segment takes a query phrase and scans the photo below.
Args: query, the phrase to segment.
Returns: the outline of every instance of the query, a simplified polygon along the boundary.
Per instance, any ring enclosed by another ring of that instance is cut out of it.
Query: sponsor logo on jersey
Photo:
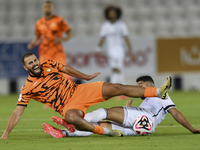
[[[48,73],[52,71],[51,67],[50,69],[49,67],[46,71],[47,73],[48,71]]]

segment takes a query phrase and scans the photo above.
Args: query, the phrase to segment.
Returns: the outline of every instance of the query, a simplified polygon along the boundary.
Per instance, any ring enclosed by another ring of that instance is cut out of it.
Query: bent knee
[[[65,119],[68,123],[72,124],[76,123],[79,119],[79,116],[78,115],[74,113],[69,113],[67,111],[65,115]]]

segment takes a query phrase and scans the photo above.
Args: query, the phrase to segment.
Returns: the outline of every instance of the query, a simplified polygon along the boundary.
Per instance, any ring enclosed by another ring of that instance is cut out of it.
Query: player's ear
[[[24,66],[24,69],[28,71],[28,69],[24,64],[23,68]]]
[[[54,10],[54,5],[52,3],[52,13]]]

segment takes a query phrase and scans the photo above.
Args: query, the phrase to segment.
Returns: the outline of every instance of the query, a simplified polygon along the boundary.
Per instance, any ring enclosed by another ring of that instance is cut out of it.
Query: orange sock
[[[100,134],[104,134],[104,128],[101,126],[95,125],[95,129],[94,129],[93,133]]]
[[[153,87],[148,87],[145,89],[144,96],[145,97],[158,97],[157,90],[156,92],[157,88]]]

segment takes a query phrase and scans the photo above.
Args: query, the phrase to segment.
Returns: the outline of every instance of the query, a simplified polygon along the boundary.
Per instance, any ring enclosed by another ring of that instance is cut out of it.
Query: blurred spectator
[[[128,37],[129,35],[128,29],[126,24],[120,19],[122,14],[122,10],[118,7],[114,6],[109,6],[105,8],[104,13],[106,21],[102,26],[100,32],[100,37],[101,37],[97,47],[96,48],[96,54],[98,55],[101,51],[103,45],[106,40],[108,62],[112,72],[110,76],[110,82],[113,83],[118,83],[125,84],[125,78],[122,72],[122,71],[124,64],[125,53],[126,47],[125,49],[124,44],[125,42],[129,53],[129,57],[133,58],[132,47]]]

